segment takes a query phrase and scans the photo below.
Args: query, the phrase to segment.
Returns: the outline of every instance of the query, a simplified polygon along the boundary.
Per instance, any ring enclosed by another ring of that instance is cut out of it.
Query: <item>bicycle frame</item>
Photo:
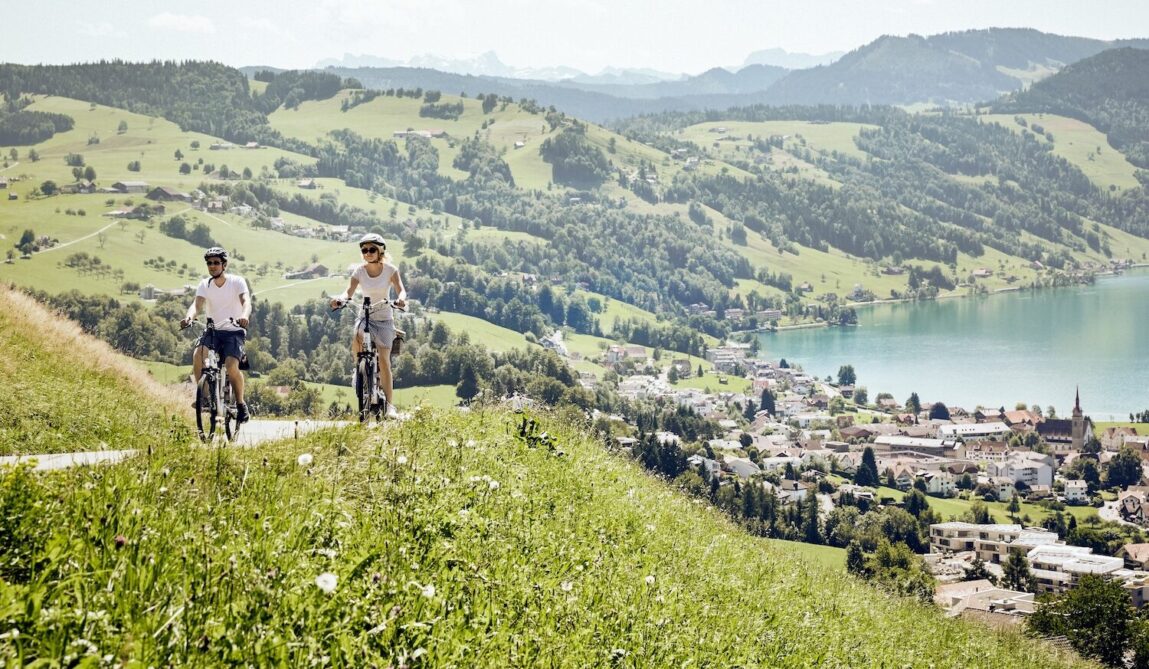
[[[231,442],[237,437],[239,428],[238,411],[232,392],[232,388],[215,346],[215,328],[213,320],[208,318],[205,325],[204,334],[196,343],[204,348],[200,379],[196,389],[196,412],[197,426],[201,440],[209,441],[215,437],[220,422],[222,421],[226,439]]]
[[[360,347],[352,379],[352,386],[357,398],[359,419],[361,423],[365,423],[373,416],[378,423],[384,416],[387,408],[387,399],[377,391],[379,370],[379,353],[370,331],[370,315],[373,310],[382,306],[394,306],[389,299],[373,305],[369,297],[364,296],[363,304],[359,309],[355,329],[360,335]]]

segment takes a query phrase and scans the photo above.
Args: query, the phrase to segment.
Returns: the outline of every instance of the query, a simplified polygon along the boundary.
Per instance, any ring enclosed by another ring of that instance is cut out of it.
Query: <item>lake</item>
[[[800,364],[811,375],[836,378],[840,365],[853,364],[859,386],[866,386],[871,402],[879,392],[890,392],[900,404],[916,391],[923,403],[938,401],[972,410],[977,405],[1012,408],[1018,402],[1056,408],[1058,417],[1069,417],[1078,385],[1084,412],[1095,420],[1128,420],[1128,413],[1149,409],[1149,272],[1138,270],[1124,275],[1099,278],[1094,285],[1032,291],[1026,290],[979,297],[878,305],[858,309],[858,327],[805,329],[761,334],[760,357]]]

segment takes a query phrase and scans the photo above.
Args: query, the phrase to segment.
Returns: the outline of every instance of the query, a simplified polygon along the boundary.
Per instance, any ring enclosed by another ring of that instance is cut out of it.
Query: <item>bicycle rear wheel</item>
[[[196,418],[199,435],[202,441],[210,441],[215,433],[219,407],[219,399],[216,395],[216,387],[212,375],[204,373],[196,389]]]
[[[238,421],[238,409],[232,396],[232,389],[229,381],[225,377],[222,383],[223,387],[221,391],[222,398],[220,414],[223,421],[225,433],[229,442],[234,441],[237,437],[240,425]]]

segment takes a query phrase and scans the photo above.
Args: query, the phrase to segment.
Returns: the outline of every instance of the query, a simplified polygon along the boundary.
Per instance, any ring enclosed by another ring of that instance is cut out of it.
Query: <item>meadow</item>
[[[841,552],[753,538],[714,509],[677,491],[589,435],[581,413],[520,412],[476,404],[469,413],[419,408],[411,419],[368,431],[357,427],[323,431],[250,449],[204,448],[192,441],[186,417],[175,419],[184,431],[126,427],[148,438],[138,456],[112,466],[34,473],[26,466],[0,468],[0,630],[0,663],[7,666],[64,665],[199,666],[224,664],[441,667],[734,666],[897,666],[927,664],[934,667],[1089,666],[1017,633],[946,618],[932,606],[891,596],[841,572]],[[92,385],[89,402],[74,406],[72,420],[89,421],[124,402],[124,390]],[[42,354],[56,362],[29,381],[47,390],[75,374],[58,349]],[[134,400],[137,413],[164,413],[158,397],[147,393]],[[109,352],[101,362],[122,375],[137,367]],[[5,440],[59,426],[30,425]]]

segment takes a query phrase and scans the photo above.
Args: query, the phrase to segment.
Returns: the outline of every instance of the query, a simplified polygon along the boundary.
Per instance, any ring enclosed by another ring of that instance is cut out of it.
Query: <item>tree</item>
[[[1032,633],[1042,636],[1065,636],[1073,647],[1085,657],[1094,658],[1109,666],[1124,667],[1126,653],[1135,635],[1135,614],[1130,597],[1120,580],[1106,578],[1092,574],[1083,575],[1077,585],[1061,596],[1042,601],[1027,621],[1027,627]]]
[[[837,375],[839,385],[848,385],[853,386],[856,382],[856,374],[852,365],[844,365],[839,368]]]
[[[866,576],[867,572],[865,564],[865,558],[863,550],[859,542],[855,540],[849,543],[846,552],[846,565],[848,573],[858,576]]]
[[[950,412],[944,403],[940,402],[935,402],[930,409],[929,418],[932,420],[950,420]]]
[[[1131,446],[1123,446],[1118,453],[1110,461],[1106,469],[1106,482],[1108,486],[1116,486],[1125,487],[1131,485],[1136,485],[1140,482],[1142,474],[1141,461],[1136,451]]]
[[[856,405],[863,406],[868,404],[868,392],[865,386],[856,387],[853,393],[853,400]]]
[[[126,133],[128,129],[128,125],[126,120],[121,120],[118,125],[117,129],[117,133],[122,134]]]
[[[776,410],[775,403],[775,399],[773,394],[768,388],[764,388],[760,398],[760,408],[766,411],[773,416]]]
[[[193,170],[190,164],[186,162],[182,162],[179,168],[180,174],[187,175]]]
[[[921,412],[921,403],[918,395],[916,392],[912,392],[905,404],[906,411],[916,415]]]
[[[182,161],[184,156],[183,152],[181,151],[182,150],[176,149],[174,153],[174,157],[176,161]]]
[[[83,175],[85,180],[91,181],[95,181],[97,177],[97,173],[93,167],[89,165],[85,167]]]
[[[862,462],[856,471],[854,480],[857,485],[863,486],[876,487],[880,484],[880,480],[876,462],[876,458],[873,449],[868,446],[863,450]]]
[[[47,180],[42,182],[39,189],[45,196],[50,196],[55,195],[58,191],[58,186],[53,180]]]
[[[1030,570],[1028,561],[1025,555],[1019,552],[1011,552],[1009,558],[1003,566],[1003,574],[1001,582],[1002,587],[1029,592],[1035,592],[1037,588],[1036,579]]]
[[[468,364],[463,367],[461,377],[456,388],[456,396],[466,402],[470,402],[479,392],[479,383],[477,375],[473,365]]]
[[[29,149],[28,154],[27,153],[28,159],[32,162],[37,162],[40,160],[40,156],[38,152],[34,149]]]
[[[1008,504],[1007,509],[1012,519],[1016,522],[1018,513],[1020,510],[1020,502],[1018,494],[1015,491]]]

